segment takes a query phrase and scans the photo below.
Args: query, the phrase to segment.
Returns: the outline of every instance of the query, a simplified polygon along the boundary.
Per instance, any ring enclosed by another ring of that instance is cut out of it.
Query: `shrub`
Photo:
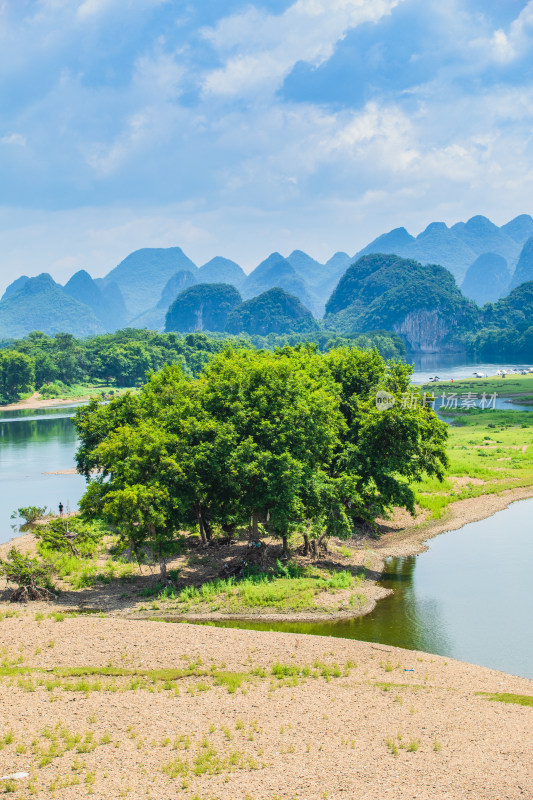
[[[17,509],[11,516],[12,519],[16,519],[18,515],[19,516],[24,519],[25,519],[26,523],[33,523],[45,515],[48,507],[29,506],[27,507],[22,507]]]
[[[11,602],[28,602],[28,600],[40,600],[53,598],[50,581],[51,570],[50,566],[17,550],[13,546],[9,552],[6,560],[0,559],[0,574],[5,576],[8,581],[17,585],[10,598]]]
[[[46,555],[48,551],[67,553],[80,557],[87,557],[93,555],[100,545],[107,530],[106,526],[98,522],[87,522],[79,517],[65,519],[55,519],[39,528],[34,534],[39,541],[41,554]]]

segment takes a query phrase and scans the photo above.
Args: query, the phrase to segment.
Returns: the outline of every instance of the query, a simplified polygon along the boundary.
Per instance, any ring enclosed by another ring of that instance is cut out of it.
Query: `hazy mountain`
[[[178,246],[171,248],[146,248],[135,251],[129,255],[104,278],[106,285],[113,281],[117,283],[123,295],[130,317],[135,317],[156,305],[167,282],[177,271],[186,270],[196,274],[197,267],[183,252]]]
[[[193,332],[198,331],[223,331],[225,327],[228,316],[232,310],[242,302],[241,296],[236,288],[228,284],[198,284],[187,289],[178,296],[167,312],[165,324],[165,331]]]
[[[433,222],[414,240],[409,252],[409,257],[414,259],[424,264],[433,263],[446,267],[459,280],[463,277],[469,265],[475,260],[477,253],[460,238],[455,235],[443,222]]]
[[[326,271],[332,274],[337,271],[346,270],[351,263],[352,259],[347,253],[342,251],[337,251],[325,264]]]
[[[29,276],[23,275],[18,278],[9,285],[6,289],[1,299],[3,300],[19,291],[26,283],[29,279]]]
[[[247,276],[242,288],[243,298],[248,299],[257,296],[275,287],[281,288],[290,294],[297,296],[303,304],[309,308],[313,308],[315,302],[306,283],[296,272],[290,263],[278,253],[274,252]]]
[[[163,289],[161,296],[156,306],[133,319],[129,324],[130,327],[153,330],[162,332],[164,330],[166,314],[170,306],[181,292],[187,288],[197,283],[196,278],[191,271],[181,270],[171,277]]]
[[[523,283],[533,280],[533,236],[524,244],[524,246],[522,250],[514,273],[510,285],[510,290],[515,289]]]
[[[526,243],[527,240],[533,236],[533,218],[526,213],[515,218],[501,227],[501,230],[517,242],[522,246]]]
[[[467,245],[477,256],[490,252],[503,256],[509,264],[514,264],[520,253],[520,245],[506,233],[484,216],[478,215],[473,217],[465,223],[461,222],[451,227],[451,231]]]
[[[246,274],[236,262],[219,256],[217,256],[199,268],[198,273],[198,282],[203,283],[225,283],[230,284],[240,289],[246,278]]]
[[[492,253],[487,253],[478,257],[468,270],[460,289],[466,297],[474,301],[481,306],[487,303],[493,303],[505,295],[511,276],[506,261],[502,256]]]
[[[435,265],[426,265],[394,255],[376,254],[362,257],[348,269],[326,305],[326,325],[347,333],[365,332],[380,329],[390,330],[402,336],[413,352],[435,352],[452,348],[454,335],[464,329],[473,326],[479,315],[479,310],[465,299],[459,290],[451,273],[443,267]]]
[[[164,287],[156,307],[162,309],[166,312],[171,304],[176,299],[179,294],[187,288],[198,283],[196,276],[191,272],[187,270],[181,270],[173,275],[169,280]]]
[[[323,281],[327,274],[325,266],[301,250],[294,250],[286,259],[296,272],[304,281],[312,286],[317,286]]]
[[[391,230],[390,232],[381,235],[360,251],[353,257],[352,262],[367,254],[380,253],[401,255],[409,253],[411,247],[415,240],[413,236],[403,227]]]
[[[127,320],[128,316],[122,295],[118,286],[115,282],[99,286],[85,270],[80,270],[74,274],[63,288],[67,294],[90,308],[101,322],[107,331],[112,332],[123,327]]]
[[[477,253],[468,246],[459,238],[443,222],[433,222],[417,238],[413,237],[403,228],[395,229],[379,237],[354,256],[353,262],[363,255],[377,253],[394,254],[407,258],[411,258],[425,264],[430,263],[437,264],[447,267],[458,279],[462,279],[469,265],[475,260]]]
[[[339,251],[332,256],[324,265],[324,276],[320,283],[315,287],[315,294],[321,299],[323,307],[342,276],[353,260],[347,253]],[[323,308],[320,316],[323,315],[324,310]]]
[[[286,292],[282,288],[275,287],[258,296],[244,302],[233,310],[229,316],[226,325],[226,332],[237,334],[244,332],[253,335],[267,335],[271,333],[310,332],[318,330],[318,324],[314,319],[312,314],[300,301],[297,297]]]
[[[533,229],[533,220],[527,215],[520,216],[499,228],[485,217],[477,215],[466,222],[460,222],[449,228],[443,222],[433,222],[420,234],[415,238],[409,234],[405,228],[398,228],[380,236],[356,254],[353,261],[363,255],[375,253],[394,254],[407,258],[411,258],[425,264],[436,264],[447,267],[460,283],[463,280],[467,270],[477,257],[490,252],[502,256],[511,267],[516,263],[526,234]]]
[[[36,277],[28,279],[18,291],[0,301],[0,338],[22,338],[35,329],[50,334],[61,332],[68,332],[80,337],[104,333],[105,328],[90,308],[67,294],[46,272]]]

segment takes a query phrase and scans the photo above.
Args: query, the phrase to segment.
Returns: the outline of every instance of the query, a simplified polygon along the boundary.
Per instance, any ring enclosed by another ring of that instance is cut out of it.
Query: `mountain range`
[[[298,308],[283,300],[283,307],[302,315],[300,306],[317,318],[323,317],[328,307],[330,319],[332,296],[349,267],[363,257],[375,254],[394,255],[420,265],[438,265],[446,270],[434,272],[434,281],[448,285],[450,276],[461,289],[464,297],[480,305],[496,302],[522,283],[533,280],[533,218],[524,214],[499,227],[481,215],[449,227],[443,222],[433,222],[415,238],[404,228],[397,228],[378,237],[354,255],[339,251],[323,264],[301,250],[295,250],[287,256],[275,251],[247,275],[237,262],[218,256],[199,267],[178,247],[140,249],[130,254],[103,278],[93,279],[85,269],[79,269],[63,287],[45,272],[36,278],[18,277],[6,290],[0,302],[0,339],[18,337],[36,329],[49,333],[64,331],[85,335],[116,330],[127,326],[163,330],[168,309],[184,291],[192,287],[216,284],[234,287],[244,302],[251,301],[277,287],[298,300]],[[397,275],[407,292],[410,284],[403,272]],[[199,329],[205,328],[203,317],[199,317]],[[267,300],[270,308],[275,298],[269,296]],[[260,313],[261,304],[250,307]]]

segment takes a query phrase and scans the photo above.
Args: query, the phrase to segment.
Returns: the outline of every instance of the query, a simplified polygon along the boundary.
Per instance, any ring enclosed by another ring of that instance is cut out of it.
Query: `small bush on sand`
[[[19,517],[23,518],[26,522],[30,524],[35,522],[46,514],[47,507],[30,506],[18,508],[15,512],[12,513],[11,518],[15,519]]]
[[[6,560],[0,559],[0,575],[4,575],[8,582],[16,584],[17,588],[13,590],[10,598],[11,602],[27,602],[31,600],[39,600],[50,599],[54,597],[50,580],[51,574],[50,566],[17,550],[12,546]]]

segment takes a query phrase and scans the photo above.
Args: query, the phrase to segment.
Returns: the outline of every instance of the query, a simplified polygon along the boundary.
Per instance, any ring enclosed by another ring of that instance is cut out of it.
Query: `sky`
[[[403,225],[415,235],[436,219],[450,224],[482,213],[500,225],[519,214],[533,212],[533,0],[223,0],[0,0],[0,290],[20,274],[34,275],[47,270],[61,283],[80,267],[100,277],[136,248],[179,246],[199,265],[218,254],[236,260],[248,271],[275,249],[286,255],[298,247],[323,262],[339,249],[352,254],[382,232]]]

